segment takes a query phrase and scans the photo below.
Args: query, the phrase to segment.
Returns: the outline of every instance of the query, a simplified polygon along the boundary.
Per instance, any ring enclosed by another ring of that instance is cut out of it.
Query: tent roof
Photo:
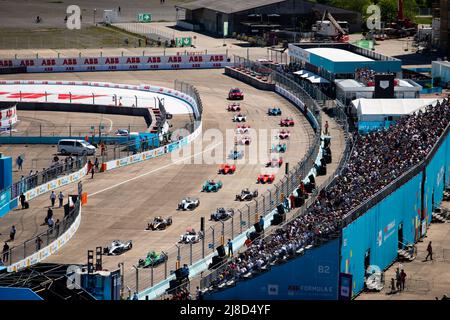
[[[358,109],[357,110],[358,115],[399,115],[410,114],[415,112],[431,104],[435,104],[439,99],[371,99],[361,98],[352,101],[353,106]]]

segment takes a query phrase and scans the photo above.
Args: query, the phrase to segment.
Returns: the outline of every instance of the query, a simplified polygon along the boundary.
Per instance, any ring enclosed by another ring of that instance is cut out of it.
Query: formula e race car
[[[236,167],[235,165],[223,164],[219,167],[218,173],[220,174],[224,174],[224,175],[228,174],[232,174],[236,171]]]
[[[285,144],[280,144],[272,145],[272,147],[271,152],[280,153],[285,153],[287,149],[287,145],[284,143]]]
[[[252,192],[247,188],[241,191],[241,193],[236,195],[235,200],[242,201],[250,201],[258,196],[258,190],[256,190]]]
[[[129,135],[129,131],[126,129],[118,129],[115,133],[116,136],[127,136]]]
[[[217,221],[225,221],[231,218],[234,214],[234,210],[232,209],[226,209],[222,207],[221,208],[217,208],[216,212],[212,213],[211,216],[210,220]]]
[[[266,163],[266,167],[273,167],[271,168],[277,167],[281,167],[283,163],[283,158],[279,157],[281,158],[272,158],[272,160],[271,160]]]
[[[103,254],[106,255],[119,255],[124,252],[130,250],[132,247],[132,242],[130,239],[129,241],[113,240],[111,243],[111,245],[103,248]]]
[[[186,197],[188,198],[184,198],[178,205],[178,209],[176,210],[181,210],[185,211],[188,210],[192,211],[193,210],[199,206],[200,202],[199,198],[194,198]]]
[[[257,183],[265,184],[266,183],[273,183],[275,179],[275,175],[273,174],[259,174],[257,178]]]
[[[293,118],[285,118],[280,121],[280,125],[281,127],[285,126],[286,127],[290,127],[294,126],[294,122]]]
[[[290,135],[290,132],[287,130],[283,130],[285,129],[281,130],[280,130],[278,134],[278,137],[283,140],[285,139],[289,139]]]
[[[234,121],[232,122],[246,122],[246,115],[241,114],[243,113],[238,113],[238,114],[234,116],[232,120]]]
[[[227,108],[227,111],[233,111],[231,112],[241,111],[241,108],[239,103],[231,103],[233,104],[229,104]]]
[[[148,223],[147,230],[164,230],[171,225],[172,225],[172,217],[167,217],[169,218],[165,219],[160,216],[156,217],[155,217],[152,223]]]
[[[207,180],[202,187],[202,192],[216,192],[220,190],[222,186],[223,185],[221,181]]]
[[[200,241],[203,237],[203,232],[201,231],[197,232],[192,228],[187,228],[185,234],[180,235],[180,239],[179,243],[190,244],[194,244]]]
[[[250,126],[245,124],[241,125],[238,125],[236,131],[237,134],[244,134],[249,132]]]
[[[271,116],[277,116],[282,115],[282,112],[280,108],[278,107],[272,107],[274,108],[269,108],[268,111],[268,115]]]
[[[167,259],[167,255],[161,252],[162,253],[157,253],[154,251],[150,251],[149,253],[148,251],[146,258],[144,259],[139,259],[138,264],[138,268],[143,268],[154,267],[160,264],[165,262]]]
[[[251,137],[249,136],[243,136],[239,138],[236,138],[235,141],[235,145],[250,145],[251,141]]]
[[[244,99],[244,95],[242,91],[238,88],[233,88],[229,90],[228,99],[231,100],[242,100]]]
[[[241,151],[236,150],[232,150],[231,152],[230,150],[230,153],[228,157],[228,159],[236,160],[238,159],[242,159],[244,155],[245,154]]]

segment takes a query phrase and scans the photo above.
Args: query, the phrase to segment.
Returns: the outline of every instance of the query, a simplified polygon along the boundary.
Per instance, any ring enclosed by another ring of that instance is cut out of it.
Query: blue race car
[[[215,192],[219,191],[220,188],[221,190],[222,185],[223,185],[221,181],[208,180],[203,184],[202,191],[203,192]]]
[[[287,145],[285,143],[283,144],[272,145],[272,152],[281,153],[285,153],[287,149]]]
[[[268,115],[271,116],[277,116],[282,115],[282,112],[280,108],[278,107],[272,107],[274,108],[269,108],[268,111]]]
[[[244,155],[242,151],[234,150],[232,150],[229,155],[228,158],[231,159],[235,160],[240,159],[242,159]]]

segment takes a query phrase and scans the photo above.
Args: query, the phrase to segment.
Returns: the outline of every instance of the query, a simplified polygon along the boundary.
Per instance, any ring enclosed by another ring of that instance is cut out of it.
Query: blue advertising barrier
[[[255,276],[248,280],[236,282],[235,286],[215,292],[205,294],[204,299],[207,300],[312,300],[337,300],[338,296],[339,270],[339,249],[340,243],[339,238],[320,246],[306,251],[304,255],[293,259],[282,264],[271,267],[270,271]]]

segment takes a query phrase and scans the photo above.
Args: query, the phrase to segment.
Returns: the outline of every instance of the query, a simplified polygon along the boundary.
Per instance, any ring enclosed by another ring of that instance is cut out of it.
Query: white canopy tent
[[[352,101],[352,105],[356,110],[358,118],[358,122],[375,122],[398,119],[404,115],[413,113],[431,104],[435,105],[439,99],[371,99],[361,98]]]
[[[300,70],[292,73],[296,75],[297,75],[303,78],[304,78],[312,83],[330,83],[329,81],[320,76],[313,73],[309,71],[304,70]]]

